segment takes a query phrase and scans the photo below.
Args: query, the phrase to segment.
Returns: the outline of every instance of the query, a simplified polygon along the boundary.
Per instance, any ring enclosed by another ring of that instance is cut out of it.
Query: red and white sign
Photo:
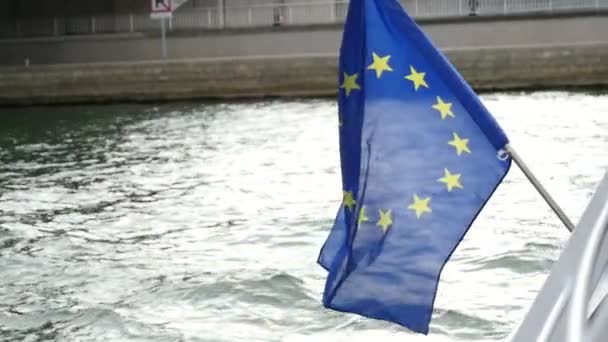
[[[173,6],[173,0],[151,0],[151,18],[167,18],[172,16]]]

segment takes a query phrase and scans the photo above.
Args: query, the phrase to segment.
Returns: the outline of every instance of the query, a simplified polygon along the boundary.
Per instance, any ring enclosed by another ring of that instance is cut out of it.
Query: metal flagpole
[[[571,233],[574,229],[574,226],[570,220],[559,206],[542,185],[523,161],[513,148],[513,147],[508,144],[505,147],[505,149],[509,154],[527,178],[533,185],[566,227]]]

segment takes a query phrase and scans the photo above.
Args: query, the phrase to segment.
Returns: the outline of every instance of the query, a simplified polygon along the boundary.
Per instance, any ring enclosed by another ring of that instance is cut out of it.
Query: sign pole
[[[166,30],[165,17],[161,18],[161,41],[162,55],[162,59],[165,60],[167,59],[167,51],[166,34]]]
[[[161,23],[161,54],[162,60],[167,60],[168,57],[166,25],[165,18],[171,18],[173,9],[173,0],[151,0],[151,19],[160,19]]]

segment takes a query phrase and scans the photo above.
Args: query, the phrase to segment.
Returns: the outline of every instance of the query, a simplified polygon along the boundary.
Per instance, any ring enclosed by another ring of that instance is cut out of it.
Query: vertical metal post
[[[539,193],[559,218],[569,231],[573,231],[574,225],[559,206],[542,185],[527,166],[516,152],[508,143],[505,147],[505,149],[509,154],[518,166],[522,171],[526,177],[533,185]]]
[[[290,24],[293,22],[293,9],[291,5],[288,5],[287,9],[288,11],[287,19],[287,23]]]
[[[330,20],[331,24],[332,23],[336,22],[336,16],[335,9],[336,5],[335,1],[332,1],[329,6],[330,6],[329,16]]]
[[[224,0],[218,0],[217,5],[218,21],[218,25],[220,29],[223,29],[225,25],[225,21],[224,4]]]
[[[462,1],[464,0],[459,0],[459,15],[462,16],[463,14]]]
[[[248,7],[248,26],[252,26],[252,7]]]
[[[133,33],[134,31],[134,19],[133,14],[130,14],[129,18],[130,32]]]
[[[507,0],[503,0],[503,14],[507,14]]]
[[[418,5],[419,0],[415,0],[415,16],[419,16],[419,3]]]
[[[57,17],[53,17],[53,34],[54,36],[58,36],[59,34],[58,22],[58,18]]]
[[[207,14],[207,26],[210,27],[212,26],[211,23],[212,22],[211,9],[208,9]]]
[[[91,33],[95,34],[96,32],[96,23],[95,18],[93,15],[91,18]]]
[[[167,59],[167,51],[166,38],[166,34],[165,17],[161,18],[161,43],[162,55],[162,59],[165,60]]]

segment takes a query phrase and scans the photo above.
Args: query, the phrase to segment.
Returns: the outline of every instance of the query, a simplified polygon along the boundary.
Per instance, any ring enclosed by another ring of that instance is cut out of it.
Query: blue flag
[[[503,149],[509,140],[470,87],[395,0],[351,0],[345,25],[340,55],[339,100],[340,146],[343,189],[343,201],[330,234],[321,251],[319,262],[328,272],[322,303],[328,308],[394,322],[420,333],[428,333],[437,287],[442,269],[476,217],[508,171],[511,161]]]

